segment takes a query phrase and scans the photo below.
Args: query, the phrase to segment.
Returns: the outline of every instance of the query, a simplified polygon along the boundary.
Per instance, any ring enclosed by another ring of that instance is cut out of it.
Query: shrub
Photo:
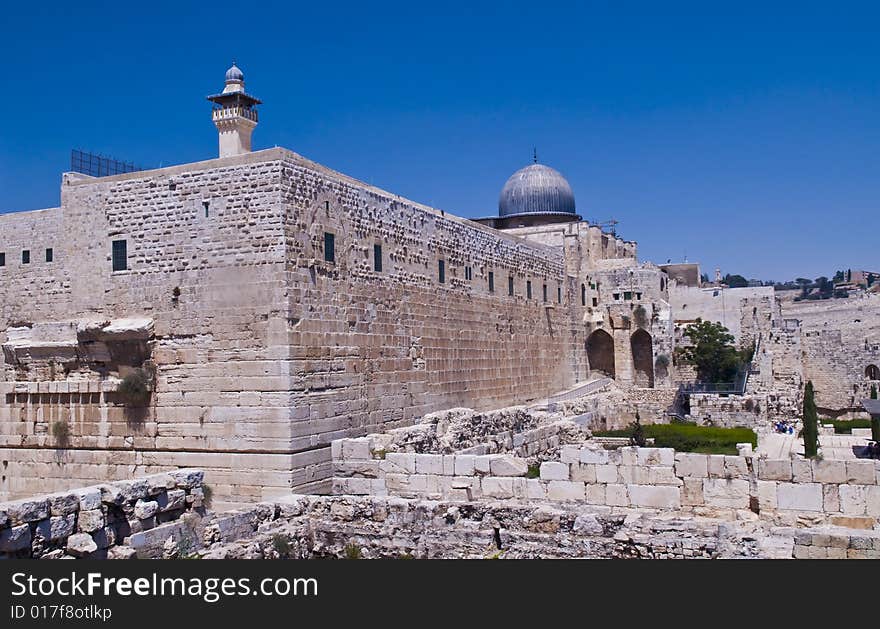
[[[642,426],[645,436],[654,439],[654,446],[674,448],[677,452],[694,452],[712,454],[737,454],[736,444],[749,442],[757,448],[757,436],[750,428],[727,428],[703,426],[686,423],[672,423],[670,424],[655,424]],[[630,428],[622,430],[602,431],[593,432],[594,436],[625,437],[630,437],[632,432]]]
[[[134,407],[139,407],[147,405],[150,399],[151,393],[151,389],[149,377],[143,369],[135,369],[125,376],[118,385],[117,392],[122,400],[127,406]]]
[[[63,448],[68,446],[70,442],[71,429],[67,421],[63,420],[59,420],[52,423],[50,429],[51,434],[54,438],[58,446]]]
[[[279,557],[283,559],[289,558],[291,547],[290,541],[288,536],[278,533],[277,533],[272,536],[272,547]]]
[[[643,428],[640,422],[640,418],[638,413],[636,413],[635,420],[630,426],[630,445],[641,447],[645,447],[647,443]]]
[[[540,478],[540,464],[536,463],[532,464],[528,465],[528,468],[526,476],[528,478]]]
[[[670,362],[669,357],[665,354],[660,354],[656,356],[655,365],[661,369],[667,368]]]
[[[201,488],[203,493],[203,504],[207,509],[211,509],[212,507],[213,491],[211,485],[203,484]]]
[[[842,420],[830,419],[824,419],[820,421],[823,424],[832,424],[834,427],[835,434],[851,434],[852,428],[867,428],[871,427],[871,420],[865,419]]]
[[[350,542],[344,547],[345,559],[362,559],[362,555],[361,548],[355,543]]]

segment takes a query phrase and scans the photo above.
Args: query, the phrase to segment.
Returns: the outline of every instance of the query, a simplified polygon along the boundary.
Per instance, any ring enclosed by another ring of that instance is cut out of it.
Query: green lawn
[[[654,446],[674,448],[677,452],[691,452],[711,454],[737,454],[736,443],[751,443],[753,448],[757,448],[757,435],[749,428],[726,428],[702,426],[686,424],[657,424],[655,425],[642,425],[645,437],[654,439]],[[601,431],[593,432],[596,437],[629,437],[631,432],[628,428],[623,430]]]

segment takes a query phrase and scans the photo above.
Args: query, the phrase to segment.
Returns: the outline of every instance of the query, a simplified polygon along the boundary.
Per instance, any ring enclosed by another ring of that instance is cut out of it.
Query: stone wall
[[[167,532],[170,524],[193,512],[202,512],[205,496],[202,470],[183,469],[127,481],[120,481],[9,502],[0,502],[0,558],[130,558],[149,531],[158,527]]]
[[[691,418],[701,424],[709,424],[717,426],[732,427],[742,426],[751,428],[764,427],[770,422],[780,419],[795,420],[801,416],[800,398],[779,393],[748,393],[744,395],[725,395],[702,393],[690,393],[689,398]]]
[[[431,411],[458,406],[486,409],[543,398],[589,377],[579,287],[567,274],[564,250],[501,233],[368,186],[279,148],[235,157],[97,179],[65,174],[59,209],[0,216],[0,250],[8,255],[0,274],[0,385],[0,498],[128,477],[133,469],[150,473],[198,460],[221,502],[259,501],[291,490],[321,490],[329,486],[331,440],[409,424]],[[130,370],[144,368],[151,374],[150,402],[133,412],[114,394],[119,382]],[[135,348],[95,339],[92,332],[132,318],[151,321],[148,334]],[[111,270],[111,241],[127,241],[127,270]],[[632,255],[633,251],[599,243],[596,255]],[[325,260],[325,232],[335,235],[335,259]],[[32,251],[29,266],[16,261],[25,246]],[[57,421],[67,426],[63,441],[52,435]],[[380,246],[381,270],[374,268],[374,246]],[[54,261],[43,262],[44,248],[53,247]],[[541,301],[542,285],[549,285],[549,302]],[[439,261],[445,264],[445,282],[439,283]],[[532,299],[526,298],[526,281],[533,283]],[[508,277],[514,279],[514,295],[508,295]]]
[[[384,495],[441,500],[478,501],[488,499],[571,501],[616,507],[649,508],[715,515],[741,510],[750,510],[781,521],[792,521],[800,513],[832,524],[835,518],[853,518],[875,523],[880,516],[880,463],[869,460],[771,460],[749,456],[731,456],[677,453],[673,449],[624,447],[613,451],[578,445],[562,445],[558,461],[542,461],[537,478],[530,477],[527,459],[507,454],[424,454],[387,452],[371,449],[371,439],[342,440],[334,445],[334,494]]]
[[[740,347],[746,347],[753,342],[758,334],[768,332],[774,319],[778,316],[778,305],[776,304],[773,287],[752,287],[736,288],[683,286],[673,283],[669,290],[669,300],[676,322],[683,324],[699,319],[720,323],[730,330]]]
[[[866,373],[869,364],[880,368],[880,294],[866,294],[843,299],[788,302],[783,304],[784,317],[799,321],[803,379],[812,381],[816,392],[816,402],[821,411],[833,415],[860,412],[860,400],[868,396],[872,383],[880,389],[880,381],[871,381]]]

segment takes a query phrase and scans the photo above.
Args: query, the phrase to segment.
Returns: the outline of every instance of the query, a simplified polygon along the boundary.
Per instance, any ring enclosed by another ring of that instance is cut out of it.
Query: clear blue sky
[[[281,145],[367,182],[466,217],[496,214],[497,196],[508,175],[528,163],[535,145],[541,161],[560,170],[572,184],[579,212],[587,219],[618,218],[620,235],[638,241],[641,259],[699,261],[710,275],[714,268],[766,280],[832,274],[836,268],[880,268],[877,245],[880,223],[880,8],[844,3],[778,5],[733,3],[723,12],[713,3],[505,3],[229,2],[88,3],[6,3],[0,48],[5,96],[0,104],[0,212],[58,206],[61,173],[68,168],[70,148],[79,147],[154,167],[215,157],[217,140],[204,97],[221,89],[225,70],[234,58],[245,73],[248,91],[264,100],[253,148]]]

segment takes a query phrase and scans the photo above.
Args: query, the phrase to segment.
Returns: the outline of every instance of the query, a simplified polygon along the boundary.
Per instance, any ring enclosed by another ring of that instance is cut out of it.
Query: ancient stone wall
[[[561,446],[559,460],[541,462],[538,477],[530,477],[526,459],[509,454],[422,454],[384,451],[379,435],[359,439],[343,440],[334,444],[334,492],[338,494],[393,496],[439,500],[479,501],[486,499],[569,501],[595,505],[685,511],[700,515],[734,515],[735,510],[750,510],[775,521],[794,523],[799,514],[807,514],[818,522],[834,524],[841,518],[857,519],[870,528],[880,517],[880,463],[870,460],[773,460],[753,457],[676,453],[673,449],[624,447],[613,451],[578,444]]]
[[[193,511],[202,513],[205,499],[202,470],[183,469],[127,481],[120,481],[9,502],[0,502],[0,558],[131,558],[146,532],[160,525],[165,532],[176,530],[182,525],[162,526],[176,521]]]
[[[322,489],[330,475],[330,440],[410,423],[432,410],[464,405],[482,410],[549,396],[589,377],[579,287],[566,275],[564,251],[507,235],[375,189],[279,148],[225,159],[98,179],[66,174],[60,209],[0,216],[7,265],[0,270],[0,341],[4,346],[0,400],[0,496],[17,496],[194,464],[204,468],[220,502],[256,501],[294,489]],[[149,374],[150,401],[133,410],[115,394],[120,382],[136,368]],[[109,339],[107,330],[129,329],[131,320],[148,321],[145,337]],[[113,271],[111,242],[126,241],[126,269]],[[24,246],[31,247],[31,265],[13,264]],[[44,248],[53,247],[53,263],[40,262]],[[67,425],[61,439],[52,433],[57,422]],[[333,256],[329,256],[327,234],[333,234]]]
[[[812,381],[816,392],[816,402],[822,411],[835,415],[860,410],[860,401],[869,395],[872,383],[880,389],[880,380],[870,378],[872,364],[880,373],[880,295],[867,294],[844,299],[786,302],[783,306],[784,317],[800,321],[800,344],[803,378]]]

